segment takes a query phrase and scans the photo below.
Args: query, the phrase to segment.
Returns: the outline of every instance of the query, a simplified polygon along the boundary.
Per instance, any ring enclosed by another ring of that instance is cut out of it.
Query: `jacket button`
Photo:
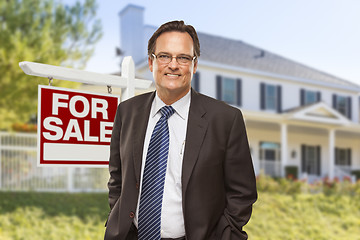
[[[139,183],[136,183],[136,189],[139,189]]]
[[[135,215],[134,212],[130,212],[129,216],[131,217],[129,218],[134,218]]]

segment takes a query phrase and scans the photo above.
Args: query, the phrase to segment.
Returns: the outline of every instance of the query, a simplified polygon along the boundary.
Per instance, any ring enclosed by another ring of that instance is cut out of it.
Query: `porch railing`
[[[351,174],[352,168],[351,166],[344,166],[336,165],[335,168],[335,174],[334,174],[339,180],[343,180],[345,178],[349,178],[354,182],[356,181],[356,177]]]
[[[260,160],[260,170],[262,170],[266,176],[267,175],[274,177],[280,177],[281,175],[281,165],[280,161],[268,160]]]

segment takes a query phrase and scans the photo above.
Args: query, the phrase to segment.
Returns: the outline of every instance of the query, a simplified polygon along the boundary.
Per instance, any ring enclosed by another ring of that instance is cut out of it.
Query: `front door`
[[[302,145],[302,173],[306,173],[309,175],[321,176],[321,148],[320,146]]]
[[[267,175],[275,177],[279,177],[281,174],[280,153],[280,145],[279,143],[271,142],[260,142],[260,167],[266,176]]]

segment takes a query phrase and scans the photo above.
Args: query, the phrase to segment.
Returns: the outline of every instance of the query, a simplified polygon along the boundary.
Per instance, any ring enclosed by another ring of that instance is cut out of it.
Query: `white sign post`
[[[123,59],[122,66],[122,72],[121,76],[109,75],[68,68],[38,63],[24,61],[19,63],[20,68],[21,67],[25,74],[29,75],[42,77],[63,80],[72,81],[96,85],[118,87],[122,88],[122,94],[121,99],[122,101],[134,96],[135,89],[148,89],[152,82],[151,80],[137,79],[135,77],[135,66],[133,60],[131,56],[128,56]]]
[[[107,167],[108,165],[110,140],[112,127],[117,107],[120,101],[119,97],[107,94],[96,94],[82,91],[43,86],[39,86],[38,125],[38,166],[71,166],[94,167]],[[91,84],[96,85],[120,87],[122,91],[121,101],[134,96],[135,88],[146,89],[150,87],[152,80],[135,79],[135,68],[134,63],[131,57],[125,57],[122,63],[122,72],[121,76],[109,75],[90,72],[68,68],[30,62],[20,62],[19,65],[26,74],[54,79],[65,80]]]

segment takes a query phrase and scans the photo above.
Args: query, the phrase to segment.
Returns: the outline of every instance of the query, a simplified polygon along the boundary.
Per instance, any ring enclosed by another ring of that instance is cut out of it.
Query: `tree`
[[[31,116],[36,116],[37,96],[37,84],[48,84],[46,79],[25,75],[19,66],[20,61],[30,61],[60,66],[72,67],[80,69],[85,67],[86,63],[93,54],[95,43],[100,39],[102,32],[100,20],[96,19],[96,0],[84,0],[70,6],[56,0],[0,0],[0,129],[10,129],[13,123],[23,123],[29,121]],[[54,81],[54,85],[66,87],[76,87],[78,83],[62,81]]]

